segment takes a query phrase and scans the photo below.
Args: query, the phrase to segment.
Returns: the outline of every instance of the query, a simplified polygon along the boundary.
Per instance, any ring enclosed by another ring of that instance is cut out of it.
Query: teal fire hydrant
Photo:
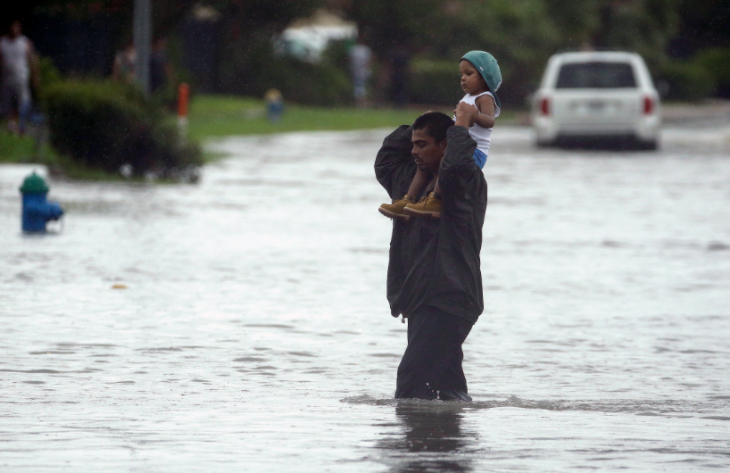
[[[26,177],[20,189],[22,196],[22,228],[23,232],[36,233],[42,233],[46,232],[46,223],[51,220],[58,220],[64,213],[62,209],[58,203],[46,201],[46,197],[49,189],[44,179],[33,172],[30,176]]]

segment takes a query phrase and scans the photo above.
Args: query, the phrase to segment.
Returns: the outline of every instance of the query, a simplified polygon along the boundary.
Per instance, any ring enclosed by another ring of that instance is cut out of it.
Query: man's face
[[[446,140],[439,142],[433,137],[428,134],[426,129],[413,130],[412,137],[412,155],[417,166],[421,170],[437,172],[441,161],[443,157],[446,146]]]

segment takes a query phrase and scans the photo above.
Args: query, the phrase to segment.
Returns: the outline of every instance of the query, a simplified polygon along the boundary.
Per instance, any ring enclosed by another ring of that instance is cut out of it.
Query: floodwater
[[[372,160],[387,130],[344,133],[314,133],[228,139],[209,145],[231,157],[206,167],[199,185],[106,184],[51,181],[51,197],[68,211],[59,234],[21,236],[18,188],[30,167],[0,167],[0,470],[31,472],[74,471],[439,472],[613,470],[656,472],[721,471],[730,469],[730,128],[665,129],[662,151],[628,153],[533,149],[530,129],[498,126],[486,172],[490,190],[482,256],[486,309],[465,344],[465,368],[473,404],[393,400],[396,368],[406,343],[406,326],[390,316],[384,292],[391,223],[376,211],[386,196],[373,177]]]

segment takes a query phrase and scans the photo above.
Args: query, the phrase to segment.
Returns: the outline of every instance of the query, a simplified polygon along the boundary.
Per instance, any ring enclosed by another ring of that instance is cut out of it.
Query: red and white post
[[[189,85],[186,83],[181,83],[178,88],[178,126],[180,133],[181,137],[185,138],[187,129],[188,117],[189,91]]]

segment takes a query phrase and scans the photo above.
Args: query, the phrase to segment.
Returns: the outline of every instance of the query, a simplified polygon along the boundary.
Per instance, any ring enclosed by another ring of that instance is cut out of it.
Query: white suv
[[[625,52],[572,52],[556,54],[550,58],[539,89],[534,95],[531,114],[532,122],[537,134],[537,145],[602,142],[607,145],[623,147],[630,145],[646,149],[656,149],[661,121],[659,96],[644,61],[638,54]]]

